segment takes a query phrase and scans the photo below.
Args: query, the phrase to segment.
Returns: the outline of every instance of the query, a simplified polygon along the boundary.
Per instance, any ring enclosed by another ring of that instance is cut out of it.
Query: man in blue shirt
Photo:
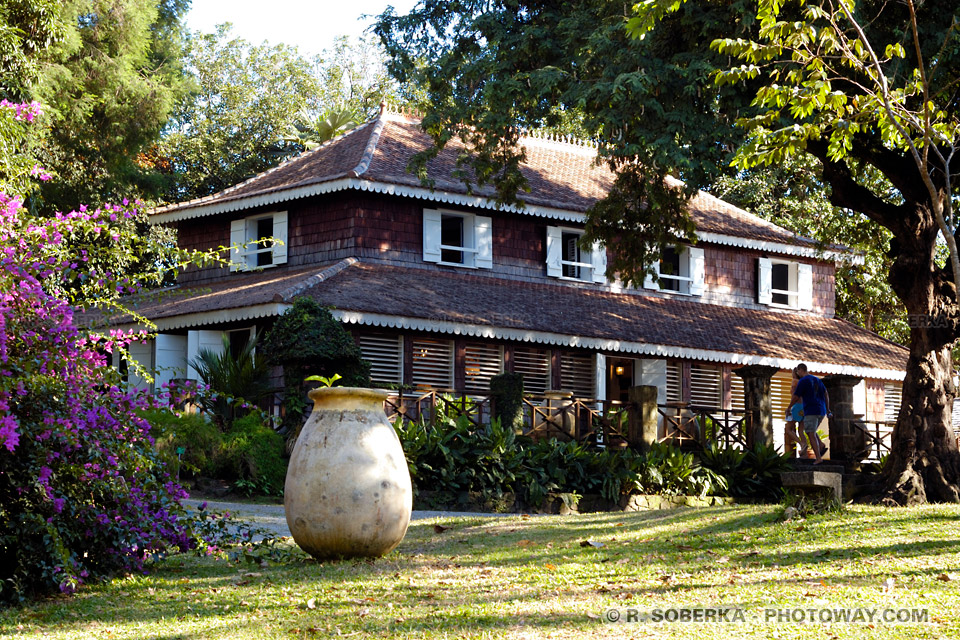
[[[806,365],[801,363],[794,370],[799,379],[791,403],[803,402],[803,428],[817,459],[814,464],[819,464],[823,461],[822,456],[827,450],[820,439],[817,430],[824,417],[830,415],[828,392],[820,379],[808,373]]]

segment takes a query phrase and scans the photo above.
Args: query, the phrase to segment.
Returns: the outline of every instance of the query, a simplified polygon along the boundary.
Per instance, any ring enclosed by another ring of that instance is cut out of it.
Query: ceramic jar
[[[412,511],[412,485],[407,465],[399,439],[384,413],[383,404],[388,392],[370,389],[333,387],[313,390],[308,395],[315,404],[309,419],[302,429],[291,456],[285,483],[284,501],[287,522],[295,542],[304,550],[318,559],[383,556],[397,546],[405,535]]]

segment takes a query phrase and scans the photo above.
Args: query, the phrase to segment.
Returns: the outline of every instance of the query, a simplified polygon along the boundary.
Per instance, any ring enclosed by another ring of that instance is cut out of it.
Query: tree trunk
[[[951,353],[957,330],[958,305],[952,275],[935,265],[936,228],[930,225],[931,217],[921,210],[918,214],[921,222],[910,232],[905,229],[890,246],[895,260],[890,275],[890,283],[907,308],[911,328],[910,351],[904,383],[901,407],[891,443],[891,452],[884,470],[880,499],[887,504],[911,505],[927,502],[960,502],[960,456],[953,430],[951,414],[955,394]]]

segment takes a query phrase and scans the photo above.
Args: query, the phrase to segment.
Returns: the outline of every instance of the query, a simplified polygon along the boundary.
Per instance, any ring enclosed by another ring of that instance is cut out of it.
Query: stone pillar
[[[780,370],[776,367],[760,365],[748,365],[733,370],[733,373],[741,377],[744,382],[745,407],[747,412],[753,412],[753,429],[747,432],[747,444],[750,448],[759,442],[770,446],[774,446],[773,419],[771,397],[771,378]]]
[[[865,454],[867,447],[866,433],[855,425],[854,404],[853,392],[856,385],[861,381],[861,377],[838,374],[824,376],[822,380],[829,394],[829,407],[833,415],[829,421],[829,451],[831,460],[836,460],[854,464],[859,463]]]
[[[645,385],[631,387],[628,391],[628,400],[636,406],[631,410],[628,431],[628,444],[633,447],[637,447],[642,451],[648,451],[657,440],[658,434],[658,412],[657,408],[658,394],[658,387]]]

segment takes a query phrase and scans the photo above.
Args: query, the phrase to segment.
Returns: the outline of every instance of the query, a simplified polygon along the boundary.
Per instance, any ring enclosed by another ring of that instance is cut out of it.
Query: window
[[[595,390],[596,368],[593,355],[587,354],[581,354],[569,352],[561,352],[560,363],[561,390],[573,392],[575,397],[593,399],[596,395]]]
[[[758,258],[758,302],[762,304],[807,310],[813,309],[812,265],[783,260],[764,258]]]
[[[365,334],[358,337],[357,343],[364,360],[370,363],[370,374],[371,382],[381,384],[402,384],[403,364],[403,344],[401,336],[392,336],[373,334]]]
[[[720,367],[705,365],[695,363],[690,366],[690,404],[697,407],[708,408],[720,408],[722,404],[722,371]]]
[[[524,391],[533,394],[542,394],[551,388],[551,355],[548,350],[518,347],[514,351],[514,358],[513,367],[515,372],[523,375]]]
[[[465,390],[469,393],[476,393],[485,394],[490,392],[490,379],[503,371],[503,351],[502,346],[478,343],[467,343],[464,348]]]
[[[894,422],[898,419],[902,398],[902,383],[896,382],[884,382],[884,421]]]
[[[606,282],[606,250],[598,244],[588,251],[583,249],[580,245],[580,240],[583,234],[582,230],[564,228],[560,227],[547,227],[547,275],[551,277],[584,281],[601,282]]]
[[[448,390],[453,388],[454,384],[453,374],[454,368],[454,353],[452,341],[448,341],[425,339],[414,339],[412,345],[411,382],[415,387],[423,389],[439,389]]]
[[[473,268],[492,268],[492,223],[491,218],[472,214],[434,210],[424,210],[423,223],[423,260],[443,265]]]
[[[644,287],[649,289],[699,296],[704,293],[705,271],[704,252],[702,248],[679,245],[674,247],[667,247],[663,250],[660,262],[654,265],[654,271],[659,277],[659,281],[650,275],[645,279]]]
[[[666,401],[670,403],[680,402],[682,398],[682,372],[681,363],[677,361],[668,361],[666,368]]]
[[[232,221],[230,240],[232,246],[230,271],[244,271],[287,263],[287,212],[275,212]]]

